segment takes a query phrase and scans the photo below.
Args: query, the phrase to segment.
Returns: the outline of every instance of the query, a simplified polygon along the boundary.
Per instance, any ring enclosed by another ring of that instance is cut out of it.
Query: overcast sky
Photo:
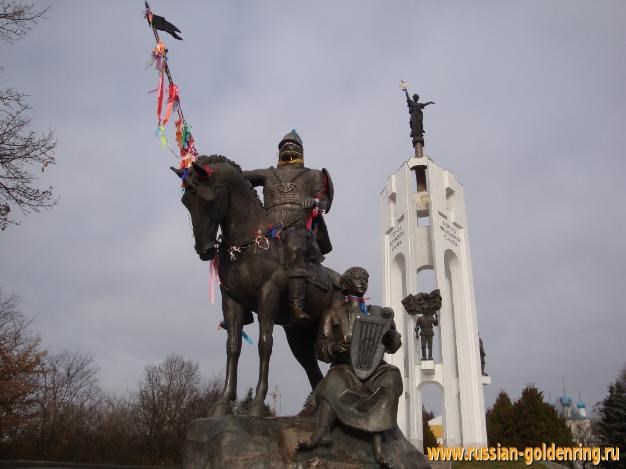
[[[183,42],[164,35],[174,78],[181,90],[182,104],[202,154],[222,153],[249,169],[275,164],[277,142],[293,127],[303,136],[307,166],[329,168],[336,185],[335,203],[327,219],[334,247],[326,264],[339,271],[358,264],[370,270],[370,301],[380,303],[382,264],[378,197],[387,177],[411,156],[407,108],[398,84],[401,78],[409,82],[409,90],[437,103],[426,110],[426,151],[437,164],[453,172],[464,185],[480,328],[493,384],[484,389],[488,406],[501,388],[517,398],[525,384],[534,383],[554,400],[565,382],[570,395],[592,404],[600,400],[626,361],[626,310],[623,299],[626,276],[626,191],[623,181],[626,174],[626,3],[622,1],[343,1],[252,1],[170,2],[152,0],[152,8],[182,29]],[[57,1],[51,3],[47,17],[24,39],[12,45],[0,42],[1,87],[15,87],[29,95],[35,130],[54,130],[58,139],[57,164],[41,175],[41,186],[53,185],[60,202],[53,211],[19,218],[22,224],[0,233],[0,285],[23,298],[21,305],[48,348],[93,354],[103,387],[116,393],[137,389],[145,363],[161,361],[172,352],[199,363],[204,377],[224,372],[226,333],[216,331],[222,312],[208,301],[208,264],[196,258],[188,214],[180,202],[180,184],[168,167],[178,163],[154,135],[156,122],[155,69],[145,69],[155,40],[142,15],[143,1]],[[288,351],[283,331],[277,327],[270,373],[270,387],[280,386],[283,413],[297,412],[307,392],[307,378]],[[245,344],[240,367],[239,395],[256,383],[258,359],[256,347]],[[258,335],[256,323],[246,328],[255,341]]]

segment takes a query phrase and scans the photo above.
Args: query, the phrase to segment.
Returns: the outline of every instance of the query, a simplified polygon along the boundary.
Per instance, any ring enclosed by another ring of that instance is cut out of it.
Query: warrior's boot
[[[306,278],[299,276],[297,277],[290,277],[288,281],[288,285],[289,305],[292,321],[297,322],[309,319],[310,317],[304,310],[304,303],[306,287]]]

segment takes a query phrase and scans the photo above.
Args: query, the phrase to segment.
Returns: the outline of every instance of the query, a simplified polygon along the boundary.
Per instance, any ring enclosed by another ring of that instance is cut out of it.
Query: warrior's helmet
[[[286,135],[285,135],[278,145],[279,152],[278,153],[278,166],[293,163],[304,163],[303,154],[303,145],[302,140],[294,128]]]

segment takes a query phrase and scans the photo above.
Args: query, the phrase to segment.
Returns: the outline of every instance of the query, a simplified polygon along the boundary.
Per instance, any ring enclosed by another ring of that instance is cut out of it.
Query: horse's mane
[[[217,154],[214,154],[209,156],[205,155],[202,155],[197,158],[196,162],[201,166],[208,164],[212,164],[223,163],[228,165],[236,169],[239,173],[243,174],[241,167],[237,163],[230,159],[225,156]],[[260,199],[256,190],[248,180],[244,178],[244,180],[247,184],[250,190],[251,190],[260,206],[263,207],[263,203]]]
[[[242,173],[242,169],[237,163],[222,155],[216,154],[208,156],[204,155],[199,156],[196,161],[200,166],[207,164],[211,164],[224,163],[229,165],[233,167]]]

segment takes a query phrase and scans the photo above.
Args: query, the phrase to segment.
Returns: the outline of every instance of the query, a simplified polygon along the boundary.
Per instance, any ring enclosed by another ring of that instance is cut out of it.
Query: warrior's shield
[[[334,187],[333,182],[329,173],[327,169],[323,167],[322,172],[325,179],[325,188],[328,201],[328,204],[325,212],[329,212],[334,198]]]
[[[371,375],[381,362],[385,351],[385,347],[382,343],[382,339],[389,330],[392,323],[392,317],[387,318],[377,315],[364,315],[360,314],[355,319],[352,333],[351,348],[351,363],[355,373],[359,379],[366,379]]]

